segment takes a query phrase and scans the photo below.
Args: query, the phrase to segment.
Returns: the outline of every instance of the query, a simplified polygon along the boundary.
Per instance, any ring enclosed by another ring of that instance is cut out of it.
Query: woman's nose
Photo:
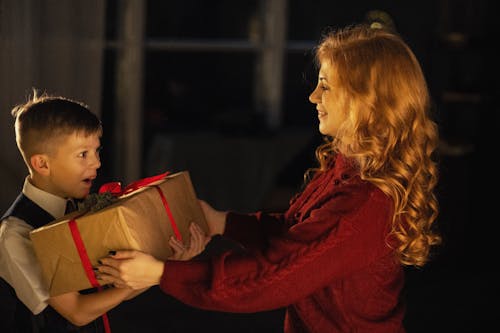
[[[318,103],[317,92],[317,88],[313,90],[309,96],[309,101],[314,104],[317,104]]]

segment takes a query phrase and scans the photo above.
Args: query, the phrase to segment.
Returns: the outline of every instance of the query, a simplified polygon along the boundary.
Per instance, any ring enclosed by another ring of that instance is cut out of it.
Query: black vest
[[[35,315],[17,298],[13,288],[4,280],[0,277],[0,333],[64,333],[75,332],[82,333],[100,333],[105,331],[101,317],[84,326],[79,327],[74,325],[63,317],[49,305],[40,314]],[[31,200],[21,193],[0,220],[0,223],[8,217],[13,216],[23,220],[35,228],[40,227],[54,220],[55,218]]]

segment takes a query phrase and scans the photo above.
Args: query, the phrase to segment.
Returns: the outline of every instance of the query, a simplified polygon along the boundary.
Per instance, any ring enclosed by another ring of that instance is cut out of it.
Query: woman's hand
[[[113,284],[115,287],[122,288],[128,287],[137,290],[160,284],[159,283],[164,269],[164,263],[150,255],[140,251],[132,250],[123,250],[121,251],[111,251],[109,256],[104,258],[100,259],[100,265],[97,266],[96,276],[108,284]]]
[[[182,241],[178,240],[175,236],[172,236],[169,241],[169,245],[171,246],[174,253],[167,259],[174,260],[178,260],[183,261],[188,260],[199,254],[204,250],[206,245],[210,239],[199,226],[195,223],[191,223],[189,227],[190,233],[191,234],[190,239],[189,247],[185,247]]]
[[[217,234],[223,235],[225,229],[227,212],[225,211],[219,211],[215,209],[206,202],[204,200],[198,199],[199,202],[208,224],[211,237]]]

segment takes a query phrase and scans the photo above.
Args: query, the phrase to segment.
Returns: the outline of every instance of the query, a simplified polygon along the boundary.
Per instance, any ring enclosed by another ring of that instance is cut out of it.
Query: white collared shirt
[[[13,287],[18,298],[35,314],[37,314],[44,310],[48,304],[49,294],[44,282],[39,264],[30,239],[29,234],[33,227],[24,221],[16,217],[10,216],[0,224],[0,276]],[[28,177],[25,178],[22,192],[27,197],[56,218],[63,217],[66,205],[66,199],[53,195],[38,188],[31,184]]]

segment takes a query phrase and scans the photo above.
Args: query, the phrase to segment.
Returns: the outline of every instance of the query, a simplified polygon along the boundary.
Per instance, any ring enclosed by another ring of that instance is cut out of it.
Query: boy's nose
[[[99,169],[101,166],[101,162],[99,157],[96,157],[92,162],[91,166],[96,169]]]

